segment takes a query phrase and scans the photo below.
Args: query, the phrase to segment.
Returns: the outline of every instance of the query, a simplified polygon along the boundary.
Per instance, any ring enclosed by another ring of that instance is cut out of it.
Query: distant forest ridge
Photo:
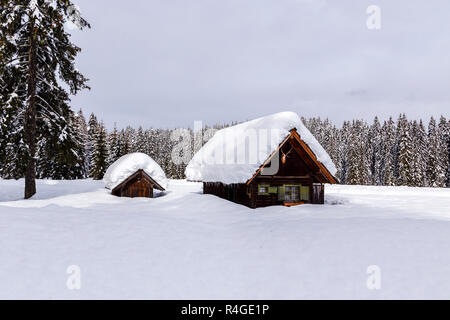
[[[377,117],[370,123],[364,120],[345,121],[341,126],[336,126],[331,120],[318,118],[302,118],[303,122],[330,155],[338,170],[336,177],[342,184],[436,187],[450,187],[450,121],[443,116],[438,119],[432,117],[426,121],[420,120],[408,120],[404,113],[397,117],[382,121]],[[172,155],[174,148],[179,142],[170,138],[174,130],[137,127],[115,128],[109,132],[93,113],[87,121],[82,111],[72,114],[67,122],[70,127],[66,132],[73,136],[60,137],[59,141],[53,141],[52,149],[44,139],[39,142],[44,148],[39,148],[37,174],[39,178],[66,179],[77,179],[89,177],[101,180],[109,165],[125,154],[136,152],[146,153],[159,163],[169,178],[183,179],[187,161],[174,163]],[[0,155],[1,169],[0,173],[3,178],[22,178],[24,168],[14,164],[14,159],[20,159],[20,155]],[[221,129],[239,123],[234,122],[229,124],[208,126],[203,128]],[[193,130],[189,129],[193,144],[195,140]],[[13,153],[17,148],[8,148],[9,152]],[[201,146],[192,146],[193,151]]]

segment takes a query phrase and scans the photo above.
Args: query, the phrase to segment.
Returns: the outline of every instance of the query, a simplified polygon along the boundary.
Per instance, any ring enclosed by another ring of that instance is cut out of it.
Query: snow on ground
[[[325,206],[273,207],[253,210],[209,195],[201,195],[201,184],[171,180],[165,195],[154,199],[126,199],[111,196],[100,181],[38,181],[38,195],[31,200],[20,200],[23,192],[23,181],[0,181],[0,298],[88,299],[113,298],[163,299],[265,299],[336,298],[348,299],[413,298],[450,298],[450,190],[417,188],[342,186],[327,186]],[[381,290],[369,290],[365,284],[369,275],[365,272],[371,264],[381,268]],[[69,265],[78,265],[81,269],[81,290],[69,290],[66,286]]]

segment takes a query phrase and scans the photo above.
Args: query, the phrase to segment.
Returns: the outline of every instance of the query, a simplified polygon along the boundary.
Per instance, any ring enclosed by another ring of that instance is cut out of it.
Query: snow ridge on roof
[[[161,187],[166,188],[168,184],[168,181],[162,168],[149,156],[143,153],[132,153],[123,156],[113,163],[107,170],[104,176],[103,180],[105,184],[105,187],[112,190],[133,174],[139,170],[142,170],[158,183]]]
[[[295,128],[303,141],[310,147],[318,159],[334,177],[337,170],[329,155],[305,126],[298,115],[293,112],[280,112],[220,130],[194,155],[187,167],[185,173],[188,180],[196,181],[232,183],[246,183],[260,167],[277,148],[284,139],[289,135],[291,130]]]

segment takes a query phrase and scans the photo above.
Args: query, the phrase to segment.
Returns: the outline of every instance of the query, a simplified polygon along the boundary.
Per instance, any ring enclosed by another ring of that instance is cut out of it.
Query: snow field
[[[0,181],[0,298],[89,299],[112,298],[159,299],[279,299],[322,298],[363,299],[450,298],[450,190],[418,188],[344,186],[326,186],[326,206],[308,205],[290,208],[272,207],[253,210],[212,196],[201,194],[201,184],[171,179],[167,192],[162,197],[151,199],[129,199],[112,197],[99,180],[61,181],[38,180],[38,196],[29,201],[21,200],[23,181]],[[78,265],[81,271],[81,290],[69,290],[65,284],[69,276],[66,272],[69,265]],[[381,271],[381,290],[368,290],[366,283],[369,276],[366,271],[369,265],[378,265]]]

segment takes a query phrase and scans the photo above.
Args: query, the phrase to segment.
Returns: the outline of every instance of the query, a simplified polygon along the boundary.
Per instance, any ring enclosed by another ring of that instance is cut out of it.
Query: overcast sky
[[[228,0],[74,0],[91,24],[93,29],[73,32],[73,39],[83,50],[77,61],[77,66],[90,80],[91,91],[85,91],[72,99],[74,108],[82,107],[85,113],[93,112],[111,128],[116,121],[119,127],[128,125],[150,127],[192,126],[195,119],[208,124],[245,120],[280,111],[294,111],[305,117],[316,116],[327,117],[340,124],[342,120],[358,118],[371,119],[376,113],[383,118],[405,112],[411,118],[445,115],[450,118],[450,1],[446,0]],[[381,10],[381,30],[369,30],[366,25],[367,16],[366,10],[369,5],[378,5]]]

